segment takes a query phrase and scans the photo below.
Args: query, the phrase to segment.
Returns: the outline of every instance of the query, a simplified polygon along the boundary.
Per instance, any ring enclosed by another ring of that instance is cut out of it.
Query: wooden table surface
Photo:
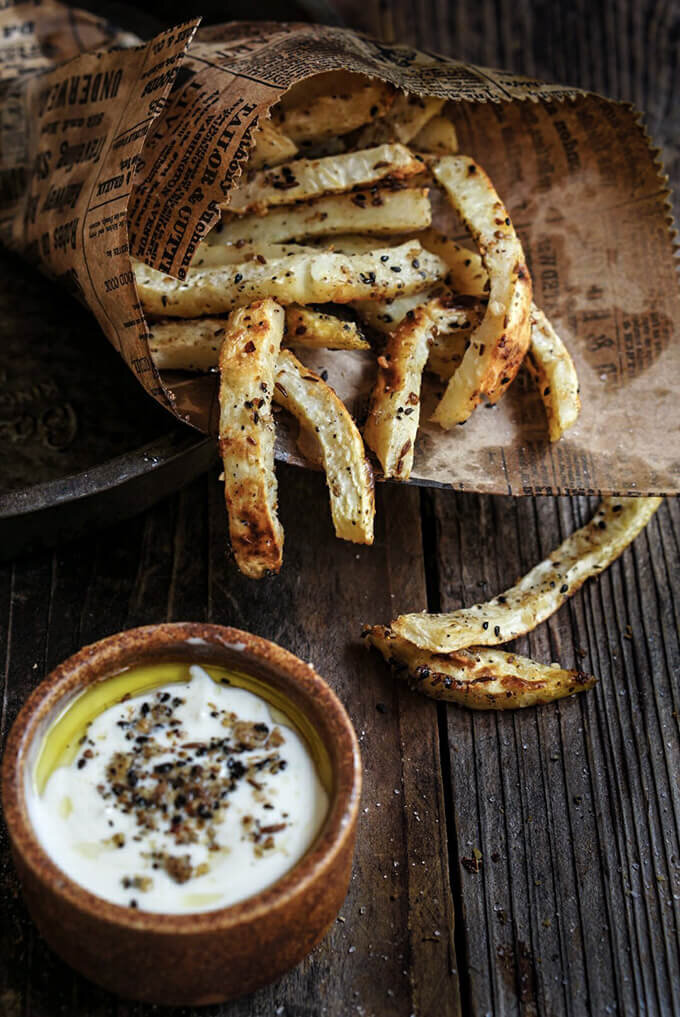
[[[286,467],[280,470],[281,515],[286,531],[286,561],[280,577],[256,583],[241,578],[225,555],[226,520],[216,471],[130,522],[54,551],[24,558],[0,570],[0,621],[4,670],[0,732],[3,738],[28,693],[48,670],[81,646],[122,628],[163,620],[205,620],[248,628],[311,660],[345,701],[360,736],[366,780],[353,877],[343,912],[323,943],[291,974],[250,998],[200,1011],[215,1017],[296,1017],[500,1015],[676,1015],[680,1013],[680,642],[680,507],[667,502],[631,549],[596,582],[591,582],[545,625],[517,644],[518,651],[592,671],[602,679],[592,692],[545,707],[507,714],[475,714],[429,701],[396,684],[379,658],[358,644],[362,622],[387,622],[395,610],[452,609],[498,592],[588,518],[594,503],[585,499],[484,497],[389,486],[378,489],[377,538],[371,550],[333,540],[323,478]],[[533,0],[353,0],[340,5],[347,22],[383,37],[631,100],[643,110],[675,184],[680,186],[680,9],[676,0]],[[145,1017],[165,1011],[117,1000],[75,975],[46,948],[26,915],[3,832],[0,847],[0,1017]]]

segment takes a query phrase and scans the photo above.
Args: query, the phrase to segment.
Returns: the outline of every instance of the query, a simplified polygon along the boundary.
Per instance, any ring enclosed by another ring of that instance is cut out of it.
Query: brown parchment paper
[[[510,211],[525,248],[533,277],[536,303],[546,311],[570,347],[579,371],[583,409],[579,422],[559,443],[549,445],[540,399],[522,374],[495,408],[480,407],[465,425],[447,433],[425,422],[418,441],[413,480],[490,493],[677,493],[680,474],[680,346],[680,305],[666,179],[633,108],[600,97],[379,42],[342,29],[295,24],[237,23],[196,30],[197,21],[171,29],[144,45],[88,14],[50,2],[13,4],[0,11],[0,240],[67,286],[93,311],[104,331],[149,393],[184,420],[213,433],[216,425],[216,378],[160,377],[149,358],[147,327],[134,287],[129,254],[182,279],[199,242],[219,218],[218,203],[227,197],[247,158],[254,126],[291,84],[318,71],[343,68],[382,78],[414,94],[446,96],[465,152],[478,159],[489,172]],[[370,354],[318,352],[305,361],[329,373],[329,381],[360,417],[376,370]],[[278,458],[301,464],[290,423],[281,418],[277,446]],[[430,385],[425,394],[424,420],[438,390]]]

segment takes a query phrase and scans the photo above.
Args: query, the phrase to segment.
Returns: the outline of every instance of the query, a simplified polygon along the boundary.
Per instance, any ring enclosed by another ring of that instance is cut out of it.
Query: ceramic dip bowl
[[[319,942],[335,918],[345,898],[350,877],[361,784],[361,761],[355,732],[341,703],[312,667],[273,643],[236,629],[207,624],[179,623],[154,625],[123,632],[86,647],[55,669],[34,691],[19,714],[9,736],[2,769],[2,799],[13,855],[28,908],[46,942],[71,966],[106,989],[129,998],[169,1005],[200,1005],[224,1001],[255,990],[294,966]],[[47,732],[68,705],[91,686],[131,668],[173,661],[229,669],[250,676],[261,690],[268,690],[322,758],[330,806],[317,836],[305,854],[277,882],[239,902],[220,909],[181,914],[146,911],[112,903],[84,889],[58,867],[42,845],[32,825],[27,800],[40,750]]]

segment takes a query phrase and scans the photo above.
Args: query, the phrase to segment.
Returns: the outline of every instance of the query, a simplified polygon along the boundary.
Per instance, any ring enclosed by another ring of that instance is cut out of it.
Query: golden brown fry
[[[165,275],[138,261],[135,265],[136,284],[144,310],[153,315],[189,318],[225,313],[260,299],[272,297],[283,303],[347,303],[359,299],[375,299],[423,290],[444,275],[447,268],[440,259],[423,250],[418,241],[410,241],[397,247],[377,248],[371,254],[352,256],[323,251],[307,252],[265,262],[251,261],[222,268],[189,269],[184,282]]]
[[[378,374],[364,431],[365,441],[378,457],[385,476],[405,480],[410,476],[413,463],[415,440],[419,423],[422,374],[429,355],[430,342],[440,328],[447,332],[466,315],[453,304],[449,306],[449,296],[435,298],[425,304],[409,311],[399,326],[388,335],[386,347],[378,360]]]
[[[431,228],[417,235],[424,248],[440,257],[447,265],[449,270],[447,280],[454,292],[481,298],[488,298],[489,290],[489,280],[480,255],[457,243],[435,229]]]
[[[229,199],[220,206],[232,213],[265,212],[268,207],[275,205],[286,205],[377,183],[387,177],[402,179],[422,172],[424,163],[401,144],[385,144],[373,148],[314,159],[299,159],[273,169],[259,171],[232,191]]]
[[[370,350],[370,345],[355,322],[344,320],[335,315],[307,307],[292,305],[286,308],[286,346],[302,346],[308,348],[324,348],[334,350]]]
[[[417,307],[389,337],[385,350],[378,360],[378,376],[373,390],[370,409],[364,428],[364,440],[375,453],[382,467],[384,476],[404,480],[410,476],[414,454],[414,446],[420,415],[420,394],[422,375],[429,354],[429,341],[436,327],[424,307]]]
[[[149,349],[156,367],[161,370],[209,371],[218,366],[220,349],[226,333],[228,319],[223,317],[208,317],[196,319],[163,319],[149,324]]]
[[[591,688],[596,682],[596,678],[578,670],[565,670],[555,664],[544,665],[513,653],[479,647],[473,647],[445,654],[435,654],[415,646],[388,627],[374,626],[365,629],[363,634],[369,644],[377,648],[392,666],[396,676],[407,680],[412,688],[435,699],[450,701],[477,710],[492,709],[497,710],[521,708],[548,703]]]
[[[448,381],[458,368],[469,345],[469,336],[473,324],[470,328],[444,334],[440,333],[432,339],[426,370],[436,375],[443,381]]]
[[[598,575],[622,553],[649,521],[661,503],[662,498],[628,498],[610,497],[603,500],[592,520],[574,533],[516,584],[491,601],[446,614],[419,613],[403,615],[392,623],[393,632],[416,646],[437,653],[446,653],[477,644],[494,645],[505,642],[527,633],[549,617],[592,576]]]
[[[455,329],[456,333],[469,331],[477,325],[483,315],[485,304],[467,299],[440,285],[436,285],[420,293],[378,301],[358,301],[351,304],[364,322],[376,331],[386,334],[393,332],[403,321],[408,313],[438,297],[444,298],[446,302],[446,314],[439,317],[438,326],[439,330]]]
[[[408,313],[415,310],[444,291],[444,287],[439,284],[428,288],[418,293],[383,300],[369,301],[354,301],[352,306],[364,322],[376,331],[386,335],[393,332],[403,321]]]
[[[506,210],[487,176],[473,160],[462,155],[441,158],[434,168],[435,177],[444,187],[454,208],[466,224],[482,253],[482,259],[490,280],[489,302],[484,318],[471,337],[471,342],[460,366],[449,382],[445,393],[432,418],[446,429],[466,420],[485,394],[491,403],[499,399],[519,370],[530,341],[530,314],[532,287],[522,248]]]
[[[389,109],[395,98],[395,89],[387,83],[375,80],[368,80],[363,76],[344,71],[331,71],[304,80],[291,88],[274,107],[272,116],[276,124],[296,143],[313,142],[348,133],[363,126]]]
[[[314,253],[316,249],[298,244],[259,243],[255,245],[251,244],[207,244],[203,243],[198,246],[190,267],[194,270],[204,268],[222,268],[232,265],[240,265],[250,261],[254,261],[264,265],[274,260],[286,258],[294,255]]]
[[[275,401],[294,415],[303,427],[314,432],[318,440],[330,495],[331,512],[337,537],[357,543],[373,544],[374,495],[372,470],[366,458],[361,436],[349,412],[330,386],[305,366],[289,351],[281,351],[276,376]]]
[[[316,434],[313,430],[300,424],[298,430],[298,434],[296,438],[296,446],[301,455],[309,465],[317,468],[321,471],[324,467],[323,462],[323,454],[322,449]]]
[[[274,300],[264,300],[234,312],[229,318],[220,352],[220,421],[219,444],[224,467],[225,492],[232,549],[239,569],[250,578],[259,578],[270,572],[278,572],[282,563],[283,531],[277,516],[277,487],[274,469],[274,426],[271,410],[275,374],[284,325],[284,311]]]
[[[298,151],[297,145],[274,125],[271,120],[263,117],[258,121],[257,129],[254,135],[254,145],[251,151],[247,169],[259,169],[265,166],[273,166],[294,158]]]
[[[429,122],[425,124],[411,140],[411,146],[415,151],[440,155],[452,155],[458,153],[458,141],[454,124],[445,116],[434,116]]]
[[[169,318],[150,323],[149,346],[156,367],[161,370],[209,371],[217,366],[220,347],[225,334],[227,319],[223,317],[205,317],[194,319],[175,319]],[[286,324],[285,345],[296,347],[362,350],[370,349],[370,344],[366,341],[357,325],[331,314],[295,305],[285,307]]]
[[[368,254],[375,250],[377,241],[375,237],[369,235],[349,234],[341,234],[311,239],[307,242],[318,250],[324,250],[347,255],[353,255]],[[380,241],[381,246],[387,249],[394,249],[410,238],[383,237]]]
[[[530,312],[531,334],[530,344],[524,363],[537,385],[546,411],[550,440],[555,442],[575,423],[580,411],[579,384],[574,363],[565,345],[544,313],[532,303]],[[449,267],[448,282],[456,292],[483,297],[488,293],[488,277],[479,254],[469,251],[431,228],[418,236],[426,249],[442,258]],[[460,344],[453,335],[451,347],[452,356],[450,365],[436,355],[431,356],[430,368],[445,379],[450,378],[460,363],[457,353]]]
[[[398,94],[387,114],[382,117],[371,118],[371,122],[353,137],[354,144],[360,148],[367,147],[395,140],[403,144],[408,144],[440,111],[446,100],[433,97],[422,97],[412,94],[408,95],[402,92]]]
[[[566,347],[543,312],[532,304],[531,315],[531,340],[525,363],[539,390],[546,412],[550,441],[558,441],[564,432],[575,424],[580,411],[579,384],[574,363]]]
[[[325,196],[312,201],[271,210],[265,215],[252,214],[225,220],[219,230],[213,230],[208,236],[208,244],[219,246],[227,244],[274,244],[316,236],[330,236],[355,232],[366,234],[398,234],[427,228],[431,221],[431,209],[426,187],[392,191],[386,188]]]

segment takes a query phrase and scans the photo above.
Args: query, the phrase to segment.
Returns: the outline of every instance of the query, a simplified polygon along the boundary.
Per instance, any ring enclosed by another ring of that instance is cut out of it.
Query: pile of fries
[[[578,381],[571,357],[543,314],[532,304],[532,285],[522,248],[504,205],[481,167],[458,151],[456,132],[442,99],[408,96],[389,85],[347,72],[327,72],[294,86],[258,125],[249,164],[223,207],[221,221],[199,247],[185,280],[179,281],[136,262],[136,284],[151,328],[151,352],[161,370],[220,371],[220,439],[232,547],[239,569],[252,578],[280,570],[284,535],[277,516],[277,489],[274,468],[274,403],[297,418],[302,454],[325,468],[336,535],[349,541],[372,544],[374,511],[372,453],[386,478],[409,479],[419,423],[423,374],[429,372],[447,385],[433,417],[445,430],[464,422],[482,400],[499,401],[525,362],[538,385],[546,410],[549,438],[555,442],[579,415]],[[304,349],[363,350],[376,361],[376,380],[363,433],[325,380],[304,366]],[[448,200],[477,248],[464,247],[432,228],[434,191]]]
[[[342,539],[371,545],[374,537],[373,456],[386,478],[409,479],[419,424],[423,375],[429,373],[446,386],[431,418],[446,430],[466,421],[483,399],[496,404],[524,364],[541,393],[550,441],[557,441],[575,422],[580,410],[578,379],[570,354],[543,312],[533,303],[531,277],[511,217],[482,167],[459,151],[455,127],[441,99],[415,97],[350,72],[327,72],[294,86],[258,127],[247,170],[223,207],[221,221],[200,246],[184,282],[137,262],[135,279],[151,329],[150,349],[159,370],[220,371],[220,440],[232,549],[240,570],[255,579],[281,569],[284,534],[277,515],[274,404],[298,419],[298,445],[305,458],[325,469],[335,532]],[[492,601],[446,615],[404,615],[385,626],[367,626],[363,636],[418,691],[475,708],[503,709],[550,701],[593,686],[594,677],[553,664],[544,665],[495,647],[526,633],[550,616],[588,577],[599,573],[632,541],[658,507],[659,498],[605,499],[594,518],[519,582]],[[304,349],[356,350],[374,358],[376,377],[363,432],[325,379],[304,365]],[[473,244],[464,246],[433,228],[433,208],[443,201],[457,216]]]

